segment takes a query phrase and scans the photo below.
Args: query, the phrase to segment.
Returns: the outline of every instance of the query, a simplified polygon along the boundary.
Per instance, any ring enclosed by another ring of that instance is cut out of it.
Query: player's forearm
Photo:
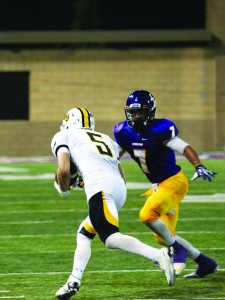
[[[184,155],[188,160],[194,167],[201,165],[201,162],[199,157],[195,150],[190,146],[189,145],[185,147],[184,151]]]
[[[56,176],[57,176],[57,183],[59,184],[60,188],[62,191],[66,191],[69,190],[70,180],[70,174],[69,170],[66,170],[64,171],[58,168]]]

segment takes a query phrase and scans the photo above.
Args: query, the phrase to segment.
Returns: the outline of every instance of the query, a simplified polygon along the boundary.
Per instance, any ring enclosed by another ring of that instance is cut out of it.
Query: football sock
[[[78,233],[77,236],[77,246],[74,255],[74,262],[73,264],[72,275],[80,280],[82,279],[83,273],[90,258],[91,254],[91,244],[92,240],[80,233]]]
[[[167,226],[164,222],[159,219],[156,220],[156,221],[149,223],[146,224],[147,226],[153,230],[153,232],[154,232],[163,239],[166,245],[168,246],[172,245],[175,241],[175,237],[172,235]]]
[[[194,260],[199,264],[205,264],[205,262],[208,257],[207,258],[204,254],[200,253],[200,255]]]
[[[131,253],[143,256],[151,260],[153,260],[153,259],[155,255],[158,251],[158,249],[150,246],[141,242],[137,239],[133,237],[126,235],[125,235],[118,232],[111,235],[107,238],[105,243],[106,247],[111,248],[123,250]]]
[[[191,243],[190,243],[186,240],[185,239],[180,237],[181,236],[176,235],[176,237],[175,237],[177,242],[185,248],[188,252],[189,259],[190,258],[194,260],[199,256],[201,252],[197,249],[193,247]]]

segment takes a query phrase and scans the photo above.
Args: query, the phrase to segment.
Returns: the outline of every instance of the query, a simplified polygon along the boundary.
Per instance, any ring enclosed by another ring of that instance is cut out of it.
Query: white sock
[[[107,238],[105,243],[106,247],[111,248],[118,249],[135,254],[143,256],[149,259],[149,260],[153,260],[155,254],[160,250],[158,249],[150,246],[141,242],[137,239],[133,237],[126,235],[122,234],[118,232],[111,235]]]
[[[176,234],[176,238],[175,236],[177,242],[183,246],[188,252],[188,256],[192,259],[194,260],[199,256],[201,252],[197,249],[192,246],[191,243],[190,243],[186,240],[177,235]]]
[[[87,237],[80,233],[78,233],[77,236],[77,246],[74,255],[74,260],[72,272],[73,277],[77,278],[77,279],[81,280],[83,273],[90,258],[91,254],[91,245],[92,239],[87,238]]]
[[[175,237],[172,235],[167,226],[164,222],[159,219],[156,220],[156,221],[149,223],[146,224],[147,226],[153,230],[153,232],[154,232],[163,239],[166,245],[168,246],[172,245],[175,241]]]

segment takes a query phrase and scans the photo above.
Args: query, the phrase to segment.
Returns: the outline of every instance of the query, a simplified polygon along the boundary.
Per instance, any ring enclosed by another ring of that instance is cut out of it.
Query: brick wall
[[[112,128],[114,124],[124,119],[124,112],[123,108],[128,94],[137,89],[147,89],[153,93],[157,101],[157,117],[163,117],[171,119],[178,125],[181,137],[192,144],[198,150],[218,150],[216,119],[217,115],[215,81],[216,83],[215,66],[216,62],[213,50],[209,48],[153,48],[146,49],[108,50],[103,49],[77,50],[22,50],[17,52],[5,50],[0,50],[0,70],[23,70],[30,71],[30,118],[29,122],[21,121],[0,121],[0,155],[31,155],[35,154],[50,155],[50,142],[52,136],[58,129],[65,112],[73,107],[80,106],[88,108],[93,114],[97,123],[96,130],[103,131],[112,136]]]
[[[217,40],[218,40],[223,44],[225,44],[225,24],[224,20],[225,16],[225,1],[223,0],[208,0],[206,1],[207,5],[206,8],[207,13],[206,17],[207,23],[207,28],[213,33]]]
[[[216,102],[216,135],[215,140],[216,147],[225,149],[225,121],[224,123],[225,117],[225,56],[225,0],[207,0],[207,27],[213,35],[215,40],[215,46],[214,50],[215,56],[215,68],[216,80],[215,84]]]

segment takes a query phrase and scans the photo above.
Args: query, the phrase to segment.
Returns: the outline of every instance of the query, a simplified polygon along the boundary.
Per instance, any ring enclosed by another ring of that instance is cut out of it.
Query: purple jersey
[[[127,124],[127,120],[118,124],[114,128],[114,134],[115,140],[121,147],[123,149],[129,153],[132,158],[136,161],[151,183],[157,183],[161,182],[170,177],[176,174],[180,171],[181,167],[176,164],[175,154],[173,150],[163,145],[163,142],[169,140],[173,137],[178,136],[178,129],[172,121],[165,119],[153,119],[147,127],[146,133],[142,134],[137,134],[134,129]]]

